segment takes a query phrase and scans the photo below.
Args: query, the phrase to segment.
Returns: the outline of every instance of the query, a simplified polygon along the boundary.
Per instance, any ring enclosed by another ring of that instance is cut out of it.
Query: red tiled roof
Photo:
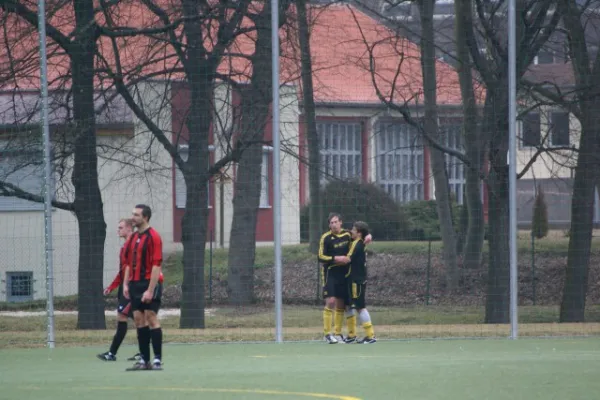
[[[319,103],[333,103],[376,104],[380,102],[374,87],[370,70],[369,48],[374,58],[375,81],[385,97],[390,97],[392,82],[396,79],[394,98],[397,102],[422,103],[422,79],[419,48],[412,42],[396,36],[392,31],[356,9],[347,5],[330,5],[326,7],[312,7],[311,12],[311,44],[315,93],[315,100]],[[39,87],[39,65],[37,49],[37,32],[24,22],[10,17],[10,54],[5,46],[0,46],[0,89],[35,89]],[[181,66],[171,46],[164,42],[158,42],[147,37],[118,38],[121,61],[132,78],[148,73],[157,73],[156,79],[183,79],[183,72],[159,73],[164,70],[173,70]],[[299,85],[299,55],[297,39],[289,28],[281,30],[281,81]],[[437,62],[438,88],[438,104],[460,104],[461,100],[457,74],[450,66],[442,62]],[[140,27],[159,26],[158,18],[138,2],[134,1],[121,6],[119,17],[115,22],[123,26]],[[51,87],[56,88],[68,86],[68,59],[55,44],[49,41],[48,75]],[[228,57],[220,67],[220,73],[236,72],[240,81],[247,80],[251,66],[245,57]],[[253,50],[255,32],[239,37],[229,50],[234,53],[251,54]],[[64,34],[70,33],[74,18],[69,18],[69,10],[63,9],[52,17],[50,22],[58,26]],[[113,66],[115,58],[110,40],[104,37],[98,43],[104,60],[97,60],[98,67],[105,62]],[[12,79],[7,67],[10,63],[9,55],[13,58],[25,58],[27,66]],[[99,87],[109,81],[98,80]],[[35,9],[35,1],[31,0],[30,8]],[[103,23],[103,17],[97,16],[98,23]],[[0,32],[0,38],[4,44],[3,32]],[[401,68],[397,75],[398,64]],[[170,0],[163,0],[167,5]]]

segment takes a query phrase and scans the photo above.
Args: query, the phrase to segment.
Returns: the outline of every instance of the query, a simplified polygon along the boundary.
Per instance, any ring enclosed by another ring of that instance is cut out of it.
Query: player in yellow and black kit
[[[348,297],[348,287],[347,280],[349,272],[349,260],[347,256],[352,238],[350,232],[342,229],[342,217],[336,213],[330,213],[328,220],[330,230],[322,235],[319,245],[318,259],[322,264],[321,280],[323,287],[323,296],[325,300],[325,307],[323,312],[324,334],[325,341],[330,344],[334,344],[343,339],[341,332],[345,308]],[[355,336],[356,324],[356,317],[352,316],[348,321],[349,336]],[[334,323],[334,335],[331,334],[332,319]]]
[[[365,222],[359,221],[354,223],[351,231],[352,241],[348,255],[350,259],[350,270],[348,282],[349,301],[353,310],[357,310],[359,320],[362,326],[365,330],[366,336],[358,343],[371,344],[376,342],[374,331],[370,316],[366,306],[365,293],[366,295],[367,276],[366,253],[364,239],[369,235],[368,226]]]

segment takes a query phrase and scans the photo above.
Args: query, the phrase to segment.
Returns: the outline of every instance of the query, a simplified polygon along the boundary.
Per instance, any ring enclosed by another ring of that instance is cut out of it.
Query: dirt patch
[[[481,268],[476,270],[460,269],[460,287],[456,294],[446,296],[443,261],[439,255],[432,256],[428,278],[428,258],[426,254],[376,254],[369,257],[369,278],[368,282],[369,304],[391,306],[425,304],[428,298],[429,304],[461,306],[484,305],[487,281],[487,259],[483,262]],[[535,277],[533,271],[530,257],[519,257],[519,305],[528,305],[533,304],[534,284],[536,305],[559,305],[563,288],[567,258],[564,256],[537,254],[535,262]],[[318,280],[318,268],[316,262],[284,263],[282,279],[283,289],[283,300],[285,304],[311,304],[320,303]],[[274,299],[274,287],[273,268],[267,267],[255,270],[254,291],[256,303],[272,303]],[[600,255],[592,255],[590,262],[588,304],[600,304]],[[206,298],[209,302],[209,292],[212,286],[212,304],[227,304],[227,286],[226,277],[214,273],[212,283],[206,282]],[[167,307],[178,307],[182,289],[178,285],[165,288],[163,301]]]

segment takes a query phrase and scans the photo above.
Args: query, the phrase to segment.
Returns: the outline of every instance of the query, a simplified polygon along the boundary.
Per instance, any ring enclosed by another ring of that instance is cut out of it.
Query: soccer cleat
[[[335,338],[336,337],[330,334],[326,334],[328,335],[325,335],[324,340],[329,344],[337,344],[338,342],[339,341]]]
[[[356,336],[352,337],[351,337],[347,336],[349,337],[344,338],[343,342],[347,344],[353,343],[357,341],[357,337]]]
[[[155,370],[162,370],[163,368],[163,364],[161,360],[157,358],[156,357],[153,361],[152,365],[152,369]]]
[[[376,338],[374,337],[368,338],[370,337],[366,337],[362,339],[357,343],[364,344],[372,344],[377,342]]]
[[[104,352],[106,353],[98,354],[97,356],[100,360],[107,361],[115,361],[117,360],[116,356],[112,354],[109,352]]]
[[[141,359],[141,355],[142,354],[138,353],[133,356],[127,359],[129,361],[139,361]]]
[[[334,335],[335,339],[339,342],[341,343],[345,343],[345,337],[341,334],[337,335]]]
[[[134,371],[153,370],[152,365],[151,363],[147,363],[142,359],[141,359],[135,363],[132,367],[126,369],[126,371]]]

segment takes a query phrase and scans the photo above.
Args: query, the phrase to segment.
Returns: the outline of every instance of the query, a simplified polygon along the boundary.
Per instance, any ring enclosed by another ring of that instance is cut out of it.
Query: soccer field
[[[134,346],[122,346],[118,362],[101,362],[94,357],[105,348],[90,347],[47,349],[9,349],[0,351],[0,399],[169,399],[205,399],[218,400],[241,399],[278,399],[285,400],[308,399],[367,400],[394,399],[405,400],[450,399],[497,399],[596,399],[600,390],[600,338],[579,338],[575,339],[465,340],[412,341],[381,341],[373,345],[329,345],[319,342],[272,344],[166,344],[164,351],[165,370],[124,372],[131,365],[125,359],[137,351]]]

